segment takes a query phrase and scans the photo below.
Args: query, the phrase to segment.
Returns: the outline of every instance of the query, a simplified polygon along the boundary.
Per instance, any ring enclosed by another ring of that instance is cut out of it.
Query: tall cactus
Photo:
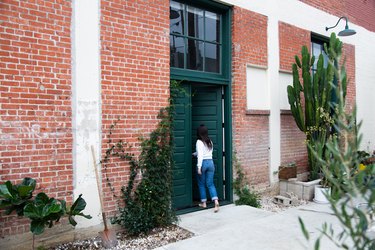
[[[324,58],[322,54],[318,58],[316,71],[313,76],[311,70],[316,58],[310,55],[306,46],[302,46],[301,59],[295,55],[295,62],[292,66],[293,76],[293,84],[287,87],[288,100],[290,105],[292,114],[299,129],[306,134],[306,142],[308,146],[308,157],[310,172],[310,179],[315,179],[319,178],[320,166],[318,162],[314,160],[313,152],[320,154],[324,154],[324,148],[317,148],[317,145],[324,145],[331,132],[333,124],[332,113],[332,108],[336,98],[333,93],[334,69],[335,65],[337,65],[338,59],[341,56],[342,44],[339,39],[337,39],[333,32],[330,39],[330,46],[328,49],[325,45],[325,50],[329,57],[330,62],[326,68],[324,65]],[[299,80],[302,79],[303,84]]]

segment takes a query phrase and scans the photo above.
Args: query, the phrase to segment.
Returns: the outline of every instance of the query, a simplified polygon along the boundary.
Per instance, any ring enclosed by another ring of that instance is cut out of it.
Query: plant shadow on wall
[[[83,216],[84,218],[91,219],[91,215],[86,215],[82,213],[86,206],[85,200],[79,195],[71,207],[67,207],[65,200],[59,200],[49,197],[43,192],[38,193],[33,200],[33,193],[36,186],[36,182],[34,179],[26,177],[20,184],[15,185],[8,181],[0,185],[0,207],[1,209],[5,208],[5,214],[8,215],[15,211],[18,216],[23,216],[30,219],[30,230],[33,235],[33,248],[34,250],[35,235],[39,235],[43,233],[46,227],[50,228],[64,216],[68,216],[68,221],[72,226],[76,226],[77,222],[75,221],[74,216]]]
[[[169,107],[162,108],[157,116],[160,121],[155,130],[151,132],[148,138],[140,138],[141,144],[141,151],[138,157],[133,154],[129,145],[122,140],[116,142],[110,138],[116,126],[117,122],[111,126],[108,138],[108,148],[102,161],[105,173],[111,158],[118,158],[129,163],[130,167],[130,176],[127,185],[122,187],[122,195],[125,206],[119,205],[119,213],[110,222],[120,224],[131,235],[138,235],[142,233],[149,233],[153,228],[167,226],[177,221],[177,217],[172,206],[172,187],[173,151],[173,119],[174,109],[173,100],[180,90],[179,83],[175,81],[171,81],[171,95]],[[111,184],[109,178],[106,179],[114,194],[114,189]],[[136,178],[138,174],[141,176],[140,180]]]
[[[334,131],[333,129],[335,112],[331,104],[338,100],[334,92],[334,67],[338,62],[333,55],[337,52],[339,44],[335,37],[331,36],[330,43],[330,49],[326,50],[329,60],[335,60],[334,64],[329,64],[325,68],[323,54],[320,54],[317,63],[314,56],[311,57],[306,46],[302,46],[301,59],[296,55],[295,62],[292,66],[293,76],[293,85],[289,85],[287,88],[288,99],[292,114],[299,129],[305,133],[306,137],[309,171],[310,171],[309,180],[315,180],[324,177],[321,167],[321,163],[315,159],[314,154],[323,156],[326,149],[326,142]],[[346,90],[346,78],[342,85],[344,92],[343,97],[345,100]],[[316,71],[313,73],[312,69],[315,62],[316,63]],[[330,184],[324,180],[320,183],[324,185]]]
[[[330,136],[324,144],[321,140],[315,149],[312,149],[314,159],[319,162],[326,180],[335,190],[336,196],[326,195],[334,215],[338,219],[339,225],[335,225],[323,223],[320,236],[315,240],[314,245],[315,249],[320,249],[320,245],[322,237],[326,237],[338,247],[344,249],[353,249],[362,250],[375,249],[375,164],[373,163],[366,165],[361,164],[363,157],[358,150],[361,140],[361,135],[359,135],[360,124],[356,125],[356,112],[346,113],[345,105],[346,83],[346,74],[345,67],[338,64],[341,58],[342,42],[336,39],[334,32],[331,36],[331,43],[334,39],[335,48],[329,47],[330,58],[329,63],[333,69],[337,83],[333,85],[337,97],[337,101],[331,103],[331,107],[335,112],[333,117],[335,133]],[[299,219],[302,231],[308,241],[311,237],[302,219]],[[317,149],[326,147],[323,155]]]

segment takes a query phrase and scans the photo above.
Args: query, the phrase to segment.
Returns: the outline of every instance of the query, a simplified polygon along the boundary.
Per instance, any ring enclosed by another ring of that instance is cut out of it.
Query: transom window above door
[[[221,73],[221,65],[223,45],[221,37],[222,35],[222,14],[214,12],[175,1],[170,1],[170,67],[175,68],[204,72],[215,73]]]

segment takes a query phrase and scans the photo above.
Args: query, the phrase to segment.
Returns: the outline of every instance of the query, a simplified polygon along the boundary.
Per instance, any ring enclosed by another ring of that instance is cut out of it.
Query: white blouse
[[[206,159],[212,159],[212,154],[213,148],[210,149],[207,147],[205,145],[201,140],[197,140],[196,145],[196,152],[198,160],[197,161],[197,167],[201,167],[202,165],[202,161]],[[212,142],[211,143],[212,145]]]

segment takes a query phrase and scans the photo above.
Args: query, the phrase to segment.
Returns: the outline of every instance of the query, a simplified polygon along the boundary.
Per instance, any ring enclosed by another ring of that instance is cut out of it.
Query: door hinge
[[[225,126],[224,122],[223,124],[222,122],[222,128],[226,127]]]
[[[222,153],[223,158],[224,157],[226,156],[225,151],[222,152]]]

